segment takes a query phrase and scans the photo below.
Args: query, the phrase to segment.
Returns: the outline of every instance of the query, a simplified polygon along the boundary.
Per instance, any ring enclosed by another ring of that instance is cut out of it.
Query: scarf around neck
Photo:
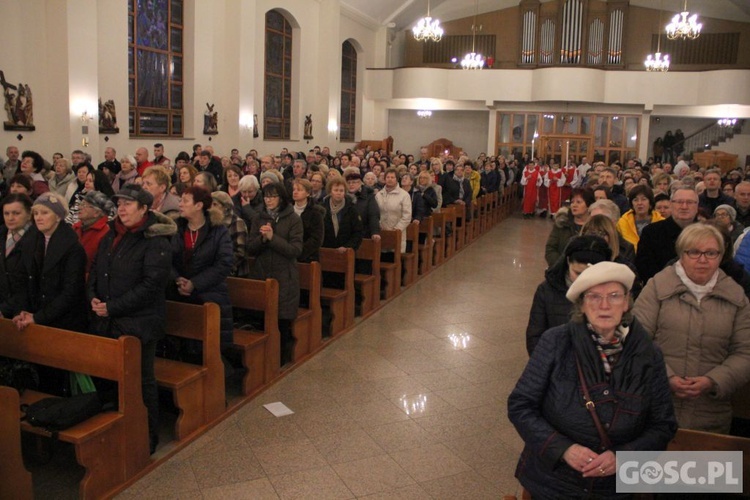
[[[339,220],[338,215],[345,205],[345,200],[342,200],[339,204],[335,204],[332,198],[329,201],[331,212],[332,222],[335,236],[338,236],[339,228]]]

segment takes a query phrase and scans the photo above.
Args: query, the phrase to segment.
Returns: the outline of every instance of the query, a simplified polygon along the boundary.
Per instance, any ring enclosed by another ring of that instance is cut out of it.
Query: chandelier
[[[418,110],[417,113],[418,117],[422,119],[431,118],[432,114],[432,111],[430,110]]]
[[[683,11],[673,17],[671,23],[666,26],[666,32],[668,39],[672,40],[677,39],[696,39],[700,34],[702,27],[702,23],[697,23],[698,15],[696,14],[691,15],[687,10],[687,0],[685,0],[684,3]]]
[[[737,119],[733,118],[722,118],[717,121],[717,122],[720,127],[727,128],[732,128],[736,125],[737,121]]]
[[[480,53],[476,53],[475,46],[476,32],[481,31],[482,27],[480,24],[478,27],[476,22],[478,11],[478,0],[476,1],[476,9],[474,18],[474,22],[471,27],[472,33],[472,47],[471,52],[467,53],[461,61],[461,65],[463,69],[477,70],[476,69],[481,70],[485,64],[485,59]]]
[[[444,31],[440,26],[440,21],[431,17],[430,16],[430,1],[428,0],[427,7],[427,15],[418,21],[417,25],[412,28],[414,38],[418,41],[432,41],[439,42],[441,39]]]
[[[670,55],[664,54],[662,59],[662,54],[660,50],[661,33],[658,33],[657,46],[657,52],[654,54],[648,54],[647,58],[644,62],[647,72],[655,72],[653,71],[665,72],[669,70],[670,63],[669,56]],[[661,3],[660,1],[659,21],[659,25],[661,25]]]

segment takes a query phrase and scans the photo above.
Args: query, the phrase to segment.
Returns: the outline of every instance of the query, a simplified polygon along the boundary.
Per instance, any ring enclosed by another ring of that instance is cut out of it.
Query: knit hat
[[[68,205],[64,198],[53,192],[47,192],[40,195],[35,201],[33,206],[44,206],[50,210],[62,220],[64,220],[68,214]]]
[[[737,213],[734,207],[731,206],[727,204],[723,204],[718,206],[717,206],[713,213],[714,217],[716,213],[716,212],[720,210],[724,210],[728,213],[733,223],[736,219]]]
[[[607,261],[611,259],[612,252],[606,241],[601,237],[593,235],[585,235],[572,238],[567,245],[564,252],[565,258],[580,263],[590,264],[592,265],[603,261]]]
[[[629,294],[636,276],[627,265],[607,261],[603,261],[589,267],[582,272],[569,288],[566,294],[566,298],[571,302],[576,302],[581,295],[591,288],[598,285],[611,282],[621,283]]]
[[[135,201],[150,208],[153,202],[153,196],[147,191],[143,189],[139,184],[127,184],[118,192],[112,198],[115,203],[120,199]]]
[[[108,215],[112,213],[114,209],[114,203],[103,193],[99,191],[89,191],[84,197],[84,201],[93,207]]]
[[[260,179],[261,183],[265,178],[269,178],[273,183],[277,183],[282,182],[279,178],[279,175],[273,170],[268,170],[266,171],[261,173]]]
[[[220,204],[223,208],[227,208],[234,207],[234,203],[228,193],[221,191],[216,191],[211,193],[214,202]]]

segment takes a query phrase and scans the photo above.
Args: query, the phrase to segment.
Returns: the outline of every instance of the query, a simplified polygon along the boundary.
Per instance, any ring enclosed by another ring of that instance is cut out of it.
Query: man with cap
[[[169,280],[172,257],[170,239],[176,232],[176,223],[166,216],[149,210],[153,200],[152,195],[137,184],[127,184],[113,197],[117,207],[117,216],[110,224],[110,230],[102,239],[90,271],[87,292],[92,311],[91,333],[116,339],[122,335],[135,335],[141,342],[141,379],[143,400],[148,412],[148,426],[151,452],[155,452],[159,434],[158,392],[154,371],[154,362],[157,342],[165,335],[166,309],[165,291]]]
[[[87,258],[86,272],[88,273],[102,238],[109,232],[109,217],[114,211],[114,204],[104,193],[97,191],[88,191],[79,205],[78,220],[72,227],[85,251]]]
[[[616,449],[663,451],[676,432],[677,426],[663,357],[642,325],[629,314],[630,292],[635,276],[626,265],[605,261],[586,268],[568,289],[566,296],[574,305],[570,321],[543,334],[515,388],[508,399],[508,416],[526,443],[515,475],[534,498],[574,498],[586,496],[611,497],[616,493]],[[627,408],[627,419],[621,416]]]
[[[362,183],[361,175],[358,168],[349,167],[344,170],[344,177],[346,181],[349,195],[355,200],[356,206],[363,224],[363,238],[380,239],[380,211],[372,189]]]

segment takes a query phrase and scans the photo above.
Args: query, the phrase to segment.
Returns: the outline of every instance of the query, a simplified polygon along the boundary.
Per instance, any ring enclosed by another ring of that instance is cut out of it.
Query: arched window
[[[340,136],[341,142],[354,142],[355,138],[356,108],[357,86],[357,53],[355,48],[349,41],[345,41],[342,46],[341,94]]]
[[[129,0],[128,37],[129,100],[129,133],[135,136],[160,136],[183,137],[183,0]]]
[[[278,11],[272,10],[266,13],[265,33],[266,37],[265,52],[265,76],[264,139],[290,139],[291,107],[292,39],[292,27],[288,20]]]

